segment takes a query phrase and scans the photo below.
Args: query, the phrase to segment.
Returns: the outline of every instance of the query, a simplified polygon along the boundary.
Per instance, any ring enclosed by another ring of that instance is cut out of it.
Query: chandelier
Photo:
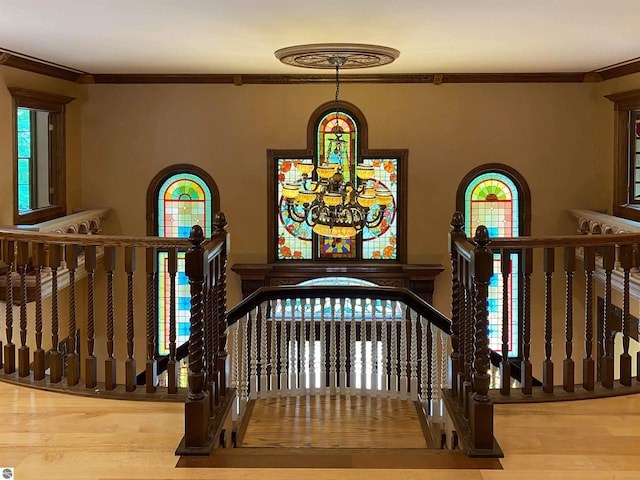
[[[362,68],[388,64],[398,57],[399,51],[386,47],[356,44],[318,44],[290,47],[276,51],[275,56],[284,64],[313,68],[335,68],[335,120],[328,139],[327,149],[328,155],[318,159],[317,166],[310,161],[299,161],[295,167],[300,175],[299,180],[285,184],[281,189],[289,217],[295,222],[308,224],[316,234],[336,238],[352,238],[365,228],[376,228],[381,224],[385,211],[393,201],[393,194],[376,180],[373,165],[362,163],[356,165],[354,182],[345,180],[343,165],[348,164],[347,141],[343,138],[344,130],[340,125],[339,92],[339,68]]]

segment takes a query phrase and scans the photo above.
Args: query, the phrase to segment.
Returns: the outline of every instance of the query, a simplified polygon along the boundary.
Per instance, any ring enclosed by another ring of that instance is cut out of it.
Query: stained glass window
[[[180,173],[171,176],[162,183],[159,190],[157,202],[158,236],[165,237],[188,237],[192,226],[196,224],[200,225],[203,229],[205,237],[211,237],[212,198],[210,190],[206,183],[196,175],[188,173]],[[169,354],[169,342],[170,288],[171,278],[168,272],[168,253],[159,251],[158,256],[158,352],[162,356]],[[178,252],[178,273],[176,277],[176,344],[180,345],[189,340],[190,318],[190,291],[187,277],[184,274],[184,264],[185,252]]]
[[[359,260],[405,262],[404,238],[399,238],[399,226],[406,215],[406,209],[399,204],[400,191],[407,188],[404,174],[407,154],[405,150],[376,150],[375,155],[369,153],[365,142],[367,137],[366,122],[363,115],[353,105],[337,111],[333,105],[319,108],[309,122],[309,145],[307,150],[268,150],[269,169],[274,172],[273,188],[270,192],[268,207],[275,220],[274,235],[269,237],[270,261]],[[341,168],[336,172],[341,174],[353,202],[356,196],[350,189],[364,189],[371,196],[378,190],[388,191],[391,195],[390,205],[382,209],[377,201],[370,207],[368,219],[380,219],[352,237],[326,237],[313,232],[313,226],[306,222],[303,205],[298,197],[288,201],[283,194],[290,193],[292,184],[303,191],[313,190],[318,174],[317,168],[326,164],[338,164]],[[373,166],[372,178],[362,179],[356,175],[357,166],[362,164]],[[303,183],[303,174],[296,168],[301,162],[312,163],[315,168]]]
[[[514,237],[520,235],[520,197],[518,189],[512,179],[500,172],[486,172],[475,177],[467,186],[464,197],[465,211],[465,229],[467,236],[473,236],[477,227],[482,224],[487,228],[490,237]],[[508,356],[518,356],[519,335],[519,254],[513,252],[510,256],[510,273],[508,279],[508,299],[509,335],[510,340]],[[502,352],[503,297],[503,276],[499,273],[495,273],[490,280],[488,302],[490,348],[497,352]],[[494,271],[501,272],[500,254],[494,254]]]
[[[278,210],[277,235],[278,239],[277,246],[277,258],[280,260],[308,260],[312,259],[312,231],[310,226],[304,222],[296,222],[291,216],[287,208],[286,202],[282,194],[282,189],[285,184],[297,182],[302,176],[295,167],[302,159],[291,159],[281,158],[277,160],[277,172],[278,179],[277,186]],[[295,211],[301,215],[303,210],[301,206],[296,206]]]
[[[379,185],[389,190],[392,194],[393,199],[390,205],[385,209],[381,223],[375,227],[370,228],[365,227],[363,231],[363,252],[362,257],[366,260],[377,260],[382,259],[389,260],[393,260],[397,259],[397,215],[398,181],[398,160],[394,158],[387,159],[365,159],[362,163],[374,165],[374,177]],[[371,208],[374,216],[378,211],[380,206],[376,203]]]

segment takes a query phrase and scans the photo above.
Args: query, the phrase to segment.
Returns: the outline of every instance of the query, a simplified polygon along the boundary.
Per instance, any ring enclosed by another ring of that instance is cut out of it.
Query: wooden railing
[[[186,239],[115,236],[92,234],[92,228],[85,229],[85,233],[43,233],[14,228],[0,230],[0,265],[4,264],[0,276],[4,305],[5,342],[0,349],[1,379],[47,388],[71,391],[88,395],[127,398],[172,398],[183,400],[188,392],[178,386],[178,359],[176,355],[175,316],[176,278],[178,271],[178,253],[193,245]],[[169,356],[165,387],[158,387],[156,323],[158,296],[156,253],[159,249],[168,253],[169,279],[166,294],[172,298]],[[224,318],[224,286],[218,279],[223,278],[226,260],[225,220],[223,214],[217,214],[213,227],[214,237],[206,244],[212,261],[216,261],[216,269],[207,273],[220,284],[218,317]],[[137,389],[137,366],[142,362],[146,388]],[[45,277],[48,287],[43,289]]]
[[[418,296],[404,288],[335,286],[284,286],[261,288],[228,313],[229,343],[232,354],[231,385],[235,385],[239,399],[234,416],[238,425],[242,425],[247,402],[252,399],[280,396],[319,395],[361,395],[408,399],[422,403],[425,414],[436,422],[442,417],[440,390],[445,386],[450,321]]]
[[[495,402],[562,400],[639,392],[638,377],[632,379],[632,359],[629,348],[631,339],[638,339],[637,321],[630,314],[629,273],[638,266],[640,241],[639,234],[553,236],[549,237],[490,238],[485,227],[478,227],[473,239],[467,239],[463,231],[464,221],[461,213],[454,213],[451,224],[450,247],[452,266],[452,327],[449,378],[450,389],[444,399],[469,454],[500,456],[501,452],[493,437],[493,406]],[[509,351],[509,283],[514,252],[519,256],[520,308],[518,313],[520,322],[521,346],[516,358],[521,370],[520,387],[516,392],[511,388],[510,369],[513,361],[503,355],[499,391],[490,390],[490,367],[488,289],[492,276],[499,276],[503,286],[500,298],[493,300],[502,304],[501,351]],[[612,316],[614,294],[621,296],[622,311],[621,325],[616,326]],[[622,292],[612,290],[612,271],[621,269],[623,280]],[[602,321],[598,322],[596,314],[596,287],[603,297]],[[618,356],[614,351],[616,332],[621,338],[621,351]],[[557,263],[561,263],[562,285],[555,281]],[[596,286],[595,271],[601,272],[604,283]],[[565,331],[561,339],[554,339],[554,331]],[[539,375],[542,379],[541,386],[534,386],[534,378]],[[575,381],[581,369],[581,384]],[[619,379],[613,373],[619,370]],[[640,363],[640,353],[635,362]]]

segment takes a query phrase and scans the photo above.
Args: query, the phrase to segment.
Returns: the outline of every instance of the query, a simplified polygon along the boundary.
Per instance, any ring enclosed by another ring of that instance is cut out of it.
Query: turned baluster
[[[566,357],[563,362],[563,389],[567,392],[574,392],[574,362],[572,358],[573,340],[573,277],[575,270],[575,247],[565,247],[564,252],[564,264],[566,280],[565,281],[566,285],[565,306],[566,310],[565,319],[565,351]]]
[[[134,284],[135,260],[135,247],[126,246],[125,249],[125,271],[127,275],[127,319],[126,336],[127,358],[125,362],[125,388],[127,392],[133,392],[136,388],[136,362],[134,356],[134,340],[135,336],[134,329]]]
[[[35,300],[36,304],[35,309],[35,334],[36,348],[34,352],[34,380],[43,380],[45,377],[45,352],[42,346],[43,335],[42,331],[43,325],[42,296],[42,269],[45,263],[45,254],[44,243],[33,244],[33,263],[35,270],[35,282],[36,296]]]
[[[116,374],[116,367],[117,363],[114,357],[114,304],[113,281],[113,277],[116,266],[116,254],[115,247],[111,246],[104,246],[103,264],[107,279],[106,292],[106,323],[107,357],[105,360],[105,390],[111,390],[115,389],[117,385]]]
[[[87,272],[87,356],[85,359],[85,384],[87,388],[94,388],[97,384],[97,359],[94,354],[95,334],[94,301],[94,280],[96,265],[96,246],[86,246],[84,250],[85,254],[85,269]]]
[[[588,391],[594,391],[595,363],[592,357],[593,351],[593,284],[593,273],[595,269],[595,251],[594,247],[584,247],[584,260],[583,262],[585,274],[585,357],[583,360],[583,388]]]
[[[554,389],[554,365],[552,359],[552,325],[553,327],[552,314],[553,307],[552,300],[552,281],[555,263],[555,251],[553,247],[544,249],[545,294],[545,325],[544,329],[545,343],[545,359],[543,362],[543,391],[546,393],[553,393]]]
[[[355,393],[356,380],[356,376],[355,372],[356,368],[356,329],[357,331],[355,312],[355,299],[349,299],[349,303],[351,308],[351,316],[349,328],[349,353],[348,359],[349,363],[348,376],[349,380],[348,387],[351,394]]]
[[[523,342],[523,359],[521,363],[521,389],[522,393],[528,395],[532,393],[532,365],[530,360],[531,344],[531,276],[533,268],[533,251],[530,249],[523,249],[522,254],[522,262],[523,266],[522,270],[522,298],[522,320]]]
[[[405,311],[400,313],[401,316],[400,321],[400,380],[399,378],[400,386],[400,396],[403,400],[407,398],[408,388],[407,384],[408,382],[407,368],[408,360],[407,336],[409,309],[405,306]]]
[[[30,375],[30,350],[26,343],[27,339],[27,270],[29,263],[29,243],[21,241],[17,243],[17,266],[20,277],[20,344],[18,351],[18,373],[19,377],[26,377]]]
[[[623,304],[622,315],[623,351],[620,356],[620,383],[625,386],[630,386],[632,377],[631,366],[631,355],[629,354],[630,336],[631,323],[630,312],[630,271],[632,267],[632,245],[621,245],[619,248],[620,262],[623,272]]]
[[[63,363],[62,354],[59,349],[59,324],[58,271],[62,257],[62,248],[60,245],[52,244],[48,246],[48,265],[51,269],[52,280],[51,307],[51,319],[52,347],[49,353],[49,379],[51,383],[57,383],[61,381],[63,372]]]
[[[511,310],[509,282],[512,268],[511,263],[511,254],[509,250],[502,249],[500,254],[501,258],[501,263],[502,285],[503,289],[502,294],[502,345],[501,350],[502,358],[500,366],[500,391],[502,395],[510,395],[511,375],[510,363],[508,357],[510,346],[510,316]]]
[[[422,396],[423,404],[428,408],[427,412],[430,416],[434,414],[432,400],[434,396],[434,390],[437,390],[436,379],[436,367],[435,362],[437,357],[434,351],[433,325],[429,323],[427,319],[422,318],[422,340],[423,338],[422,351],[423,374],[422,381]]]
[[[80,360],[78,352],[79,344],[78,332],[76,320],[77,315],[76,304],[76,289],[75,272],[78,266],[78,262],[79,246],[71,244],[65,245],[65,261],[69,274],[69,322],[68,329],[69,351],[66,358],[67,362],[67,385],[72,386],[77,385],[80,380]]]
[[[226,292],[227,284],[226,280],[227,250],[228,247],[226,242],[227,232],[225,228],[227,224],[226,218],[223,212],[217,212],[214,216],[212,224],[212,238],[218,239],[225,242],[217,258],[217,269],[215,280],[217,291],[216,303],[217,307],[217,311],[214,315],[215,319],[214,325],[217,326],[216,334],[217,340],[216,371],[219,372],[219,394],[223,397],[226,393],[226,360],[228,355],[226,349],[226,311],[227,307],[226,298]]]
[[[176,341],[177,333],[176,310],[176,279],[178,267],[177,254],[177,248],[168,248],[167,255],[167,271],[169,275],[169,344],[169,353],[167,365],[167,390],[169,394],[176,394],[178,390],[179,364],[176,358]]]
[[[459,342],[461,315],[461,311],[460,307],[462,299],[459,258],[456,247],[456,241],[465,239],[464,226],[464,219],[462,213],[456,211],[452,217],[450,224],[453,229],[449,234],[449,238],[448,245],[452,268],[452,275],[451,324],[451,353],[449,357],[449,384],[452,390],[452,396],[456,398],[459,394],[458,381],[458,377],[462,369]]]
[[[268,393],[268,376],[267,371],[269,360],[269,355],[268,348],[269,344],[268,339],[268,332],[267,328],[269,315],[269,306],[268,302],[263,302],[261,307],[260,326],[260,356],[259,360],[260,372],[260,380],[259,384],[260,392],[260,398],[266,398]]]
[[[155,248],[148,247],[145,252],[146,256],[146,274],[147,278],[146,293],[147,298],[146,311],[146,352],[145,375],[146,393],[155,393],[158,384],[157,371],[157,362],[155,357],[156,349],[156,329],[155,327],[157,316],[156,310],[157,306],[156,283],[157,279],[157,252]]]
[[[7,241],[5,244],[6,248],[4,258],[8,266],[6,285],[6,300],[5,304],[6,310],[5,318],[6,330],[6,345],[4,345],[4,374],[10,374],[15,372],[15,346],[13,343],[13,305],[14,301],[13,292],[13,274],[15,259],[15,241]]]
[[[612,310],[612,270],[614,269],[615,249],[614,245],[609,245],[602,248],[602,256],[603,268],[605,272],[604,299],[604,304],[602,330],[599,335],[601,343],[602,358],[601,362],[601,380],[602,386],[609,389],[613,388],[614,376],[613,346],[614,342],[615,332],[610,330],[611,326],[610,317]]]

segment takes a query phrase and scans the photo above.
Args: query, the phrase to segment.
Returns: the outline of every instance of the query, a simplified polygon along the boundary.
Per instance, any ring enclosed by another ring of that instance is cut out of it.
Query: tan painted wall
[[[68,207],[113,207],[113,212],[103,226],[106,234],[145,235],[145,196],[148,183],[159,170],[174,163],[191,163],[206,169],[219,185],[222,210],[226,213],[232,238],[230,263],[266,262],[266,149],[305,148],[307,120],[316,107],[334,97],[332,85],[94,85],[80,86],[0,67],[0,86],[12,85],[77,96],[68,113]],[[544,85],[495,84],[479,85],[370,85],[342,84],[341,98],[357,105],[368,119],[370,148],[409,148],[409,223],[408,260],[412,263],[442,263],[448,270],[447,235],[458,183],[469,170],[483,163],[498,162],[513,166],[527,179],[532,193],[533,214],[532,229],[534,235],[573,233],[577,227],[566,212],[567,207],[605,209],[610,202],[610,193],[600,188],[603,160],[600,153],[607,140],[601,114],[603,107],[594,84]],[[0,87],[0,164],[5,172],[12,168],[10,95]],[[434,305],[447,314],[450,309],[450,275],[447,269],[437,280]],[[12,203],[11,177],[1,176],[0,223],[10,223]],[[556,303],[555,311],[556,363],[561,364],[562,302]],[[535,343],[541,346],[543,305],[533,305]],[[240,299],[239,278],[229,273],[229,307]],[[136,303],[136,332],[144,332],[144,303]],[[104,331],[103,305],[97,304],[96,333],[100,338]],[[562,276],[555,279],[554,298],[563,299]],[[144,363],[144,345],[136,344],[138,367]],[[579,363],[580,328],[576,326],[576,359]],[[543,279],[536,277],[533,285],[540,295]],[[138,276],[136,291],[143,292],[143,275]],[[97,339],[96,348],[102,355],[105,340]],[[541,360],[538,351],[534,357],[535,375]],[[121,340],[115,356],[124,359]],[[96,290],[104,292],[103,280],[97,280]],[[121,275],[115,289],[122,291],[124,280]]]
[[[450,217],[455,207],[455,192],[461,178],[471,169],[486,162],[505,162],[520,171],[529,182],[533,200],[533,233],[541,235],[576,231],[566,211],[568,207],[605,208],[592,193],[597,190],[596,161],[596,102],[594,85],[367,85],[343,84],[340,97],[357,105],[368,119],[370,148],[409,148],[409,263],[448,263],[446,241]],[[111,233],[145,234],[145,193],[149,182],[159,170],[173,163],[188,162],[206,169],[217,182],[232,237],[231,262],[266,262],[266,149],[306,147],[306,124],[314,108],[333,97],[333,85],[306,85],[94,85],[88,87],[88,100],[82,108],[82,205],[114,207],[115,212],[104,226]],[[436,287],[435,307],[449,311],[449,277],[443,273]],[[230,305],[240,298],[237,277],[230,273]]]

